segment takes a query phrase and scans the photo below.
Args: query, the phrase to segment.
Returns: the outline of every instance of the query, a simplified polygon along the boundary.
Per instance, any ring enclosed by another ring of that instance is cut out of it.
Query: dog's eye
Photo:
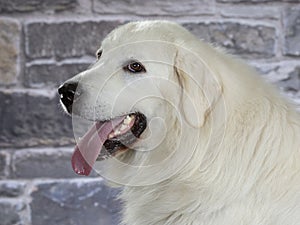
[[[96,53],[97,60],[99,60],[102,54],[102,50],[98,50]]]
[[[146,72],[145,68],[141,63],[137,62],[133,62],[129,64],[124,68],[130,72],[135,73],[142,72]]]

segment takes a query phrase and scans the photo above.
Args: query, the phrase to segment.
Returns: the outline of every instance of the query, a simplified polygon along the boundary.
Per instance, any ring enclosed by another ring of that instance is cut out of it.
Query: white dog
[[[67,81],[59,89],[61,100],[66,110],[74,115],[74,122],[78,118],[84,118],[95,123],[78,143],[72,159],[73,168],[77,174],[88,175],[93,168],[112,182],[126,185],[120,197],[124,200],[123,224],[134,225],[300,225],[300,117],[292,104],[287,102],[273,87],[267,84],[250,68],[240,61],[201,41],[179,25],[164,21],[146,21],[129,23],[113,31],[106,37],[97,53],[98,60],[92,67]]]

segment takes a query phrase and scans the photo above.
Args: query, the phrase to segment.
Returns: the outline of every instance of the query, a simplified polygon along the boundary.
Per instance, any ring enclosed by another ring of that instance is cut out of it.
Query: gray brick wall
[[[300,106],[300,0],[156,0],[152,1],[140,0],[5,0],[0,0],[0,225],[114,225],[118,223],[120,204],[114,197],[119,191],[105,186],[103,180],[94,174],[88,178],[77,177],[70,168],[70,158],[74,142],[71,119],[62,113],[59,107],[56,89],[61,82],[88,67],[94,60],[95,51],[104,36],[115,27],[127,21],[143,19],[167,19],[179,22],[200,38],[217,44],[224,47],[231,53],[239,56],[255,67],[264,77],[278,86],[293,101]]]

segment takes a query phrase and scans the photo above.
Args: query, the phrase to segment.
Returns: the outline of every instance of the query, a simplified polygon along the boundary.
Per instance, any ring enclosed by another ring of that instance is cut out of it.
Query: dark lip
[[[130,130],[123,135],[118,136],[110,139],[107,139],[104,143],[97,160],[103,160],[118,153],[119,152],[124,151],[130,148],[139,138],[142,133],[143,133],[147,126],[147,119],[145,115],[139,112],[134,112],[136,113],[125,114],[128,115],[135,115],[135,120],[134,124]]]

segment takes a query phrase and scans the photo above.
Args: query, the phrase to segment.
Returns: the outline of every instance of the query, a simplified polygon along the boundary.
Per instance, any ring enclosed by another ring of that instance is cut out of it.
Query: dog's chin
[[[89,175],[96,160],[104,160],[109,158],[113,156],[118,156],[123,154],[129,151],[132,147],[139,139],[141,135],[147,127],[147,118],[143,113],[139,112],[134,112],[112,118],[104,120],[94,121],[94,124],[84,136],[80,140],[76,145],[74,153],[72,157],[72,165],[73,169],[77,174],[84,175]]]

